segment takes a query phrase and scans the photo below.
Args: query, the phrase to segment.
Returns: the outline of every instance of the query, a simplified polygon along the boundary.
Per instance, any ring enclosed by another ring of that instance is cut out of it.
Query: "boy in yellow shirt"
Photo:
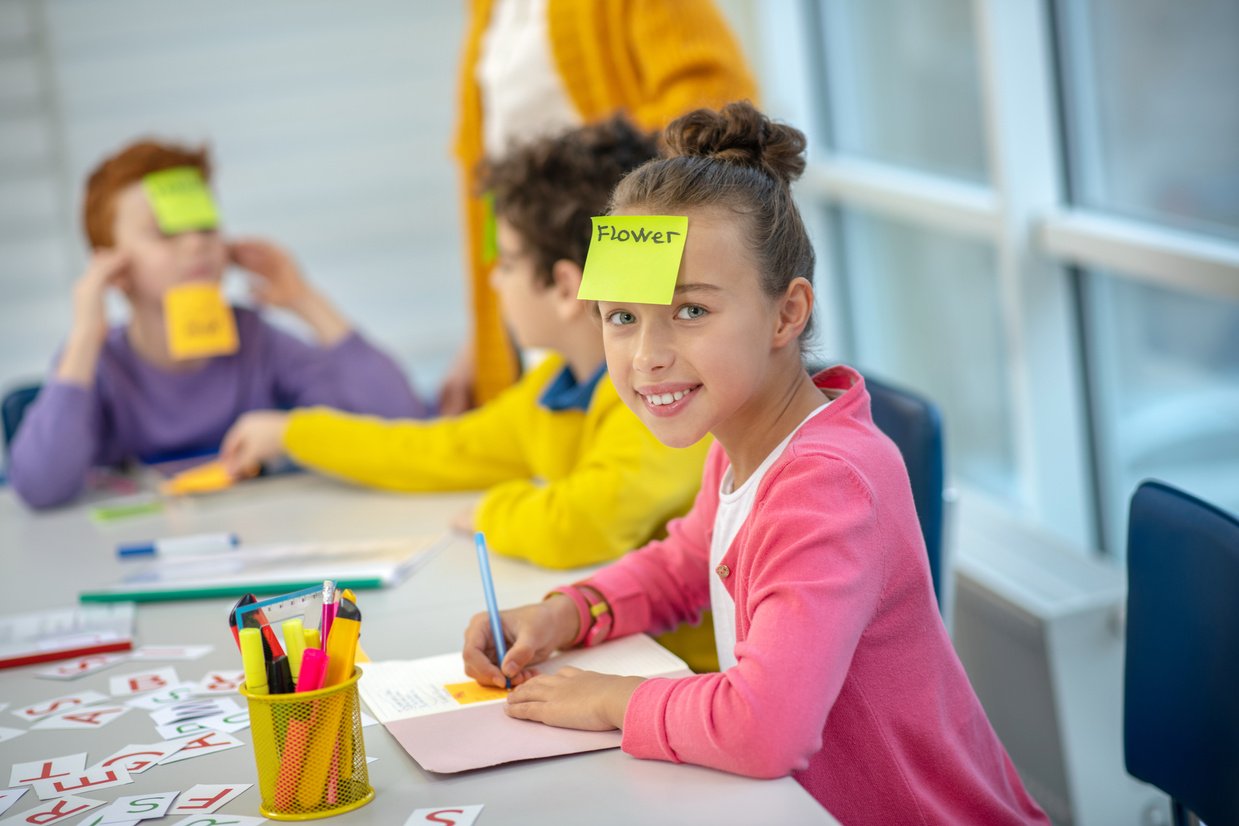
[[[485,171],[483,184],[494,195],[498,256],[491,278],[507,325],[520,348],[544,348],[552,353],[492,402],[463,415],[426,421],[381,419],[316,408],[283,412],[262,411],[245,414],[224,438],[221,458],[237,476],[284,452],[303,466],[360,484],[401,491],[487,490],[475,511],[456,520],[458,529],[485,531],[491,550],[557,569],[609,561],[653,538],[669,519],[688,511],[698,488],[707,442],[677,451],[661,444],[619,398],[606,372],[600,324],[593,305],[576,299],[591,232],[591,217],[605,213],[612,190],[624,174],[657,155],[656,136],[643,134],[620,117],[519,148]]]

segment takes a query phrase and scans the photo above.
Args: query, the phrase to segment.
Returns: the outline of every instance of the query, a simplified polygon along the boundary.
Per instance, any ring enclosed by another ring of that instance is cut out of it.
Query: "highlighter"
[[[291,673],[295,675],[300,673],[302,658],[305,647],[305,638],[303,621],[299,618],[291,618],[282,623],[281,629],[285,642],[285,649],[288,657]]]
[[[323,687],[328,657],[324,652],[317,648],[306,648],[302,659],[296,689],[298,693],[318,690]]]
[[[262,633],[256,628],[241,628],[238,632],[239,641],[241,648],[246,687],[249,692],[256,695],[268,695],[268,680]]]
[[[337,610],[325,648],[328,658],[328,663],[324,686],[338,685],[347,681],[352,675],[354,670],[356,650],[360,633],[361,617],[360,611],[352,601],[343,598],[339,603]]]
[[[355,663],[366,663],[372,661],[359,643],[356,648]],[[355,605],[357,601],[354,592],[349,588],[344,588],[341,592],[341,599],[346,599],[350,601]]]
[[[304,629],[305,637],[305,649],[316,648],[322,650],[320,631],[317,629]]]

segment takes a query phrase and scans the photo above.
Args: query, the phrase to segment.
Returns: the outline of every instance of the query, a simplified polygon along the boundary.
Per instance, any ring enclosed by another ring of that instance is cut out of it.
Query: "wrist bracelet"
[[[609,634],[613,623],[613,618],[609,604],[595,588],[570,585],[553,589],[550,594],[560,593],[572,600],[577,610],[579,627],[577,634],[572,643],[573,646],[582,645],[589,647],[605,640]]]

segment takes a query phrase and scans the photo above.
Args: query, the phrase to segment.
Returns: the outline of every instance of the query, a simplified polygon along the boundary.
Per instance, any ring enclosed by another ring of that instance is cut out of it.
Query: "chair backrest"
[[[41,385],[36,383],[31,385],[19,386],[7,392],[0,403],[0,417],[2,421],[5,455],[7,456],[8,450],[27,409],[39,393]]]
[[[912,392],[895,387],[865,374],[865,384],[871,398],[871,408],[874,422],[899,448],[908,471],[915,505],[927,549],[933,586],[941,609],[943,602],[944,464],[944,441],[940,412],[934,403]]]
[[[1176,822],[1185,807],[1208,824],[1239,824],[1239,518],[1161,482],[1146,481],[1138,487],[1130,503],[1128,542],[1128,579],[1124,703],[1124,755],[1128,773],[1165,791],[1176,804]]]

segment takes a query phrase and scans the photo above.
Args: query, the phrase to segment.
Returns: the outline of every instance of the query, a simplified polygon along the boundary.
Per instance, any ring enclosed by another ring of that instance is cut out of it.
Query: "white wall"
[[[217,167],[216,186],[227,232],[266,235],[292,248],[308,276],[371,335],[414,371],[418,386],[431,392],[466,329],[455,168],[450,153],[458,55],[464,24],[464,4],[361,0],[347,4],[322,0],[220,0],[196,6],[152,0],[0,0],[0,387],[43,374],[70,321],[69,292],[86,258],[78,214],[83,177],[100,159],[141,134],[211,145]]]

